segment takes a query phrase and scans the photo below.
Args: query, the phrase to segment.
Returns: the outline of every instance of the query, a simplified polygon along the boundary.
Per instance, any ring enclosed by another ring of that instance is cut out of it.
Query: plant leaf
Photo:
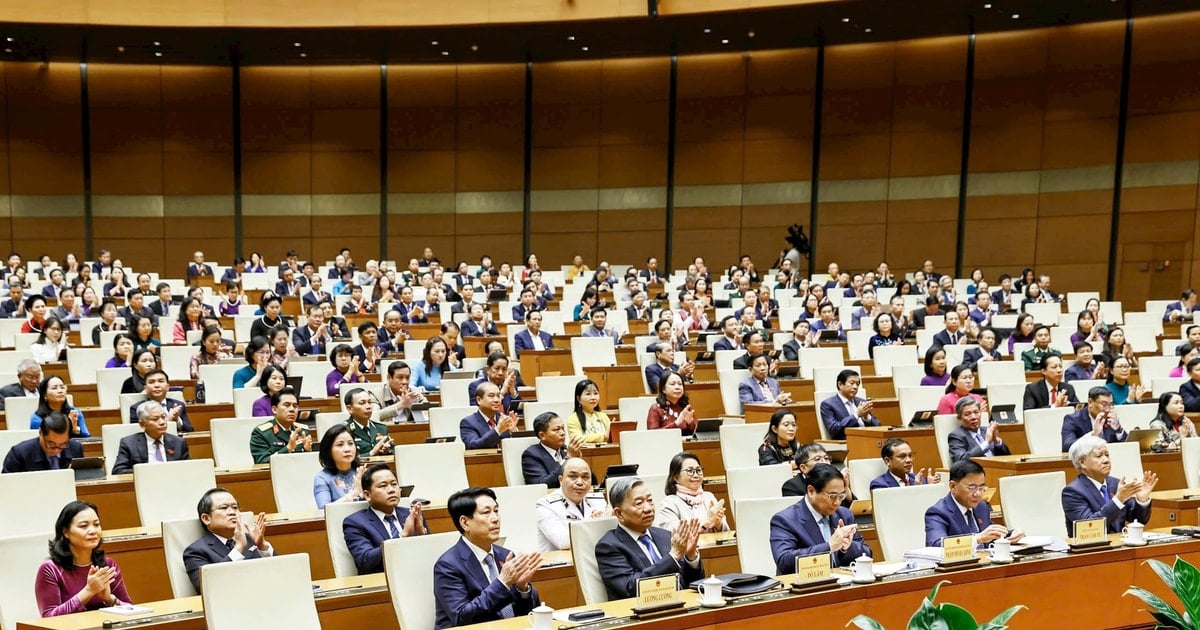
[[[855,625],[862,630],[886,630],[879,622],[865,615],[860,614],[852,619],[846,624],[847,628],[851,625]]]
[[[943,580],[938,582],[932,587],[930,592],[926,598],[928,602],[932,603],[935,601],[937,594],[940,589],[942,585],[952,583],[948,580]]]
[[[1175,591],[1175,577],[1172,567],[1161,561],[1154,559],[1149,559],[1143,564],[1148,564],[1151,568],[1166,585],[1170,590]]]
[[[1173,570],[1175,581],[1173,590],[1180,599],[1189,617],[1194,620],[1200,617],[1200,570],[1190,563],[1177,556],[1173,566]]]
[[[1180,628],[1188,628],[1182,615],[1169,604],[1157,595],[1143,588],[1134,586],[1129,588],[1123,595],[1132,595],[1140,599],[1155,612],[1159,613],[1168,618]]]
[[[954,630],[977,630],[977,623],[973,616],[965,609],[952,603],[943,603],[938,607],[941,618],[945,621],[947,628]]]
[[[1190,626],[1181,626],[1166,616],[1156,612],[1150,612],[1150,614],[1157,622],[1156,629],[1179,630],[1192,630]]]
[[[1007,622],[1019,611],[1028,607],[1021,605],[1016,605],[1003,611],[991,620],[977,629],[980,630],[1002,630],[1007,627]]]
[[[937,607],[932,604],[931,599],[927,598],[922,600],[918,610],[914,612],[907,625],[907,630],[929,630],[939,627],[936,624],[941,618]],[[934,590],[938,589],[935,585]]]

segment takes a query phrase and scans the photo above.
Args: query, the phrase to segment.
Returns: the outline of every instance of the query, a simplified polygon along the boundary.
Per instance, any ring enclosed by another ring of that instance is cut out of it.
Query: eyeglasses
[[[961,486],[964,488],[971,494],[982,494],[987,492],[989,488],[987,485],[978,485],[973,484]]]
[[[823,495],[832,501],[837,502],[841,502],[848,494],[844,492],[837,493],[825,492],[818,493]]]
[[[831,458],[826,454],[819,454],[811,456],[808,460],[802,463],[814,462],[822,463],[831,463]]]
[[[702,477],[704,472],[702,468],[696,467],[682,469],[682,473],[692,477]]]

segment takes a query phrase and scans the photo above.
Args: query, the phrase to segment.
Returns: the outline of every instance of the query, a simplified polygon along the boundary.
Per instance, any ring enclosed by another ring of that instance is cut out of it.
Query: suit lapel
[[[818,524],[816,523],[807,503],[806,497],[797,506],[800,513],[800,521],[801,525],[814,541],[823,542],[824,538]]]
[[[148,446],[144,432],[141,434],[134,434],[140,438],[134,441],[135,455],[135,461],[142,461],[149,462]]]
[[[633,563],[636,569],[642,570],[650,567],[650,565],[644,549],[640,543],[632,538],[632,536],[621,527],[617,527],[614,531],[621,542],[630,551],[633,558]]]
[[[460,560],[465,568],[467,574],[474,580],[476,588],[480,591],[484,590],[490,582],[473,551],[463,539],[457,543]],[[496,569],[499,570],[499,564]]]

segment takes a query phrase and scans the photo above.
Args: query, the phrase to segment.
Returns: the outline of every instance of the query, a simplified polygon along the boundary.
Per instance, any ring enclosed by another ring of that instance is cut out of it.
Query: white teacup
[[[1122,529],[1122,537],[1128,541],[1134,543],[1140,543],[1144,542],[1144,525],[1135,520]]]
[[[530,612],[528,616],[531,620],[532,630],[552,630],[554,609],[545,604],[541,604]]]
[[[996,540],[992,543],[990,548],[991,552],[991,559],[996,561],[1005,562],[1012,560],[1011,543],[1008,539],[1001,538]]]
[[[861,581],[875,580],[873,570],[873,559],[866,556],[860,556],[849,565],[854,579]]]
[[[714,575],[701,582],[698,588],[702,596],[701,603],[705,605],[719,605],[724,602],[723,595],[723,582]]]

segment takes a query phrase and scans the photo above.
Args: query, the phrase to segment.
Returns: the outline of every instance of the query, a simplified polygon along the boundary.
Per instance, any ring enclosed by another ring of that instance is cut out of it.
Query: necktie
[[[403,411],[405,419],[409,423],[415,422],[415,418],[411,409],[404,409]]]
[[[1106,482],[1101,483],[1101,493],[1106,504],[1111,501],[1112,498],[1108,487]]]
[[[903,478],[903,482],[905,486],[907,486],[911,485],[910,481],[910,477],[907,473]]]
[[[846,406],[849,413],[849,416],[853,421],[859,421],[857,409],[852,400],[846,401]]]
[[[764,400],[769,402],[774,399],[768,386],[765,380],[759,383],[762,395]]]
[[[818,525],[824,542],[828,543],[831,536],[831,531],[829,523],[827,519],[823,518],[818,520]]]
[[[497,427],[498,423],[498,417],[494,418],[489,418],[488,423],[490,428],[494,429]]]
[[[661,559],[661,557],[649,534],[644,534],[637,539],[647,551],[651,559],[652,563],[658,563]]]
[[[494,557],[490,552],[485,556],[484,561],[487,568],[488,576],[491,583],[499,580],[499,574]],[[514,613],[512,604],[508,604],[504,608],[500,610],[498,614],[500,618],[505,619],[514,617]]]
[[[161,440],[155,440],[154,444],[155,456],[155,461],[160,462],[164,462],[165,460],[163,452]]]
[[[394,539],[402,537],[396,523],[396,518],[394,514],[385,515],[385,519],[390,533],[390,537]]]
[[[964,517],[968,533],[977,533],[977,528],[973,518],[971,518],[971,514],[970,510],[964,510]]]
[[[234,549],[235,543],[233,539],[228,539],[225,543],[227,550],[231,551]]]
[[[1057,396],[1057,392],[1056,388],[1051,388],[1050,393],[1050,404],[1052,405],[1056,404]]]
[[[49,456],[48,458],[50,469],[55,470],[60,469],[60,460],[59,456],[55,455],[56,456]]]

